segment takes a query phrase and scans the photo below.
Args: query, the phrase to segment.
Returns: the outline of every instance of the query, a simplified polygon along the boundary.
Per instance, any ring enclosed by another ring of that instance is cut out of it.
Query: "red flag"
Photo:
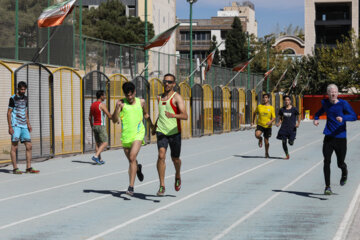
[[[207,66],[205,71],[208,72],[210,69],[215,56],[215,54],[216,48],[215,51],[214,51],[208,55],[207,60]]]
[[[296,75],[296,76],[292,84],[292,88],[295,88],[297,84],[298,80],[298,79],[300,72]]]
[[[268,71],[264,74],[264,79],[268,79],[267,78],[272,72],[275,68],[274,66],[273,68]]]
[[[146,50],[155,47],[160,47],[167,43],[170,39],[172,34],[176,28],[181,24],[179,23],[177,24],[171,28],[153,37],[144,48],[144,50]]]
[[[62,24],[65,19],[72,11],[75,5],[76,0],[67,0],[67,1],[60,3],[58,3],[47,8],[42,12],[38,19],[38,25],[40,28],[45,27],[52,27],[57,26]]]
[[[248,61],[243,63],[241,63],[233,68],[232,71],[241,72],[243,72],[248,65],[252,62],[253,58]]]

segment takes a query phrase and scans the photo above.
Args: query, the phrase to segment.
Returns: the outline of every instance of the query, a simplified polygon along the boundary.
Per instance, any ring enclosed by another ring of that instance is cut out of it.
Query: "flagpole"
[[[49,43],[53,37],[60,27],[56,26],[52,31],[50,36],[43,46],[40,50],[40,51],[37,52],[32,59],[32,62],[36,62],[36,61],[41,54],[45,48]]]
[[[309,76],[308,78],[307,76],[308,80],[307,83],[302,89],[299,95],[301,95],[303,91],[306,87],[308,87],[310,80]]]
[[[271,70],[271,72],[260,81],[258,82],[254,89],[255,89],[268,77],[275,68],[274,66]]]
[[[235,75],[225,86],[227,87],[239,74],[243,71],[239,71],[239,73],[238,71],[236,75],[235,73]]]
[[[186,81],[197,71],[198,67],[184,80]],[[213,51],[213,52],[210,53],[209,56],[218,49],[219,46],[223,44],[223,40]],[[200,68],[205,62],[205,60],[206,62],[208,58],[209,57],[205,58],[206,59],[202,61],[199,66]]]
[[[246,67],[253,61],[254,57],[252,58],[248,61],[248,64],[242,68],[241,69],[241,70],[236,73],[238,74],[234,74],[236,75],[224,86],[228,86],[241,72],[243,72]]]
[[[287,93],[287,95],[289,95],[291,90],[293,86],[293,85],[297,79],[300,73],[300,71],[299,71],[291,85]]]
[[[288,70],[288,67],[281,76],[279,80],[273,89],[273,92],[275,90],[280,83],[283,78]]]

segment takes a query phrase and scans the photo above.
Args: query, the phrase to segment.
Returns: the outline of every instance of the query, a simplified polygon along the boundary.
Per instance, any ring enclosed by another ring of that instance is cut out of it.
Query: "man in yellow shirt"
[[[264,136],[265,148],[265,158],[269,158],[269,138],[271,137],[272,129],[272,125],[276,118],[275,117],[275,112],[273,106],[270,105],[269,98],[269,93],[268,95],[267,93],[263,95],[262,100],[262,104],[258,105],[253,115],[253,125],[255,125],[256,119],[257,114],[258,116],[258,120],[256,129],[255,133],[255,137],[259,140],[259,147],[261,148],[263,144],[263,139],[261,135],[263,134]]]

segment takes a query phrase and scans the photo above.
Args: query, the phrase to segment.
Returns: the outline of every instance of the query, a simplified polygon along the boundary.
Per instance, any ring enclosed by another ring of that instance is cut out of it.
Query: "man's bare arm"
[[[187,114],[184,101],[181,95],[179,94],[175,94],[174,99],[176,105],[179,110],[179,112],[178,114],[174,114],[167,112],[165,112],[166,116],[169,118],[176,118],[180,120],[187,120],[188,118],[188,114]]]

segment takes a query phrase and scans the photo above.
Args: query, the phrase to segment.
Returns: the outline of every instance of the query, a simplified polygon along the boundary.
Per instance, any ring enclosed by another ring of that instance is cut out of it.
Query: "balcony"
[[[211,44],[211,40],[192,40],[193,50],[207,50],[210,48]],[[190,40],[181,40],[177,45],[177,50],[189,50],[190,48]]]

